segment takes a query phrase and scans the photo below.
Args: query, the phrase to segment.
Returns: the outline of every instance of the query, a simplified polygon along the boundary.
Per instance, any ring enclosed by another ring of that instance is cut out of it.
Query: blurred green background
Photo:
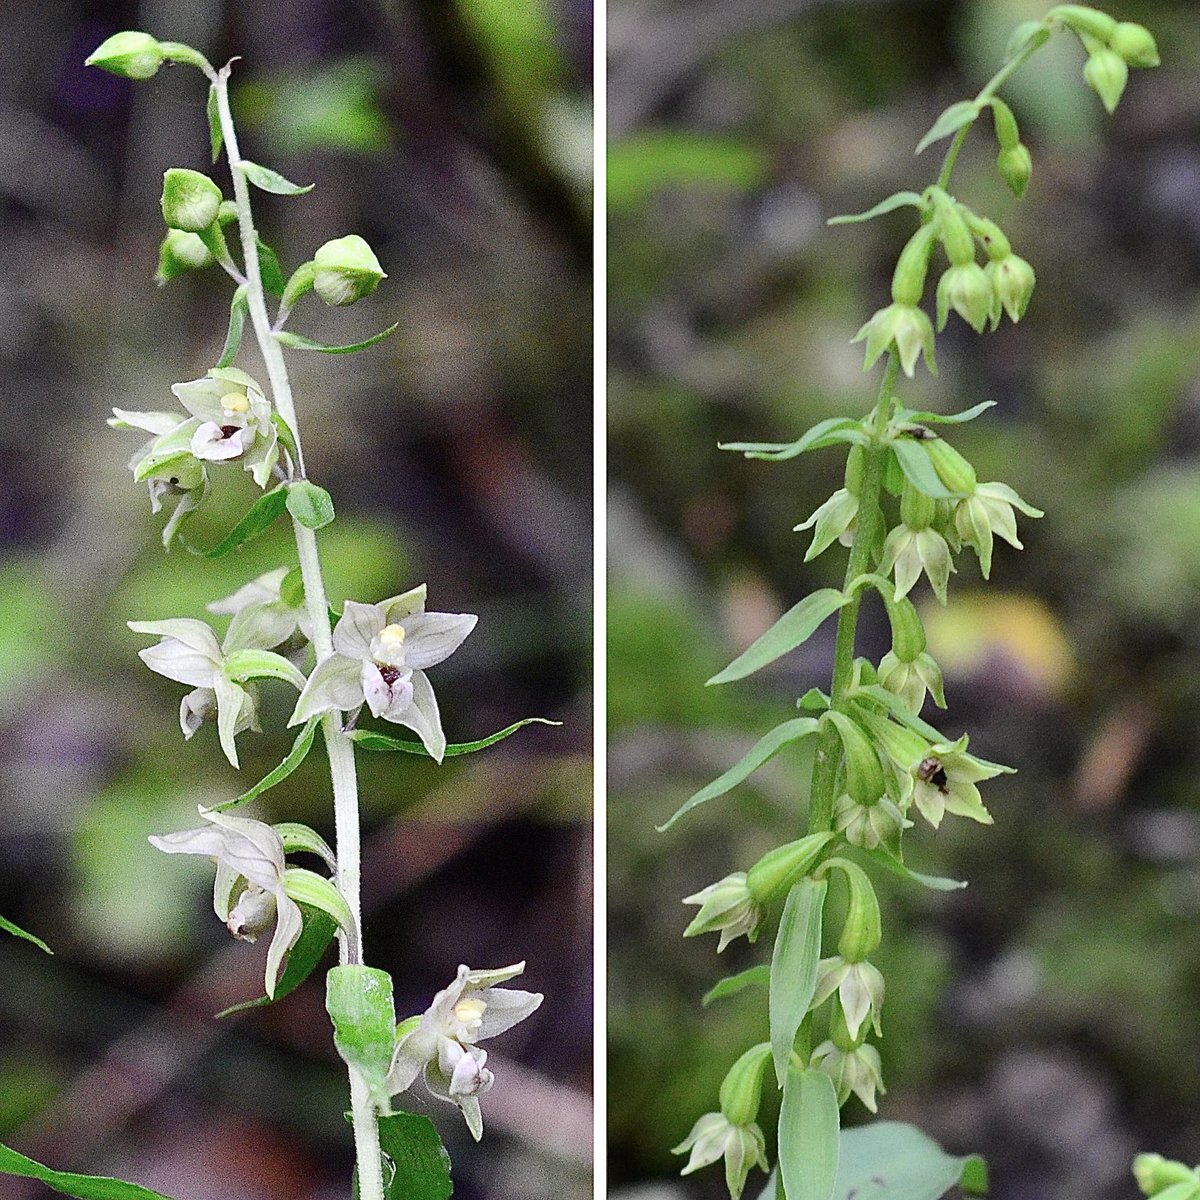
[[[967,891],[942,896],[880,879],[886,937],[877,962],[887,976],[882,1117],[916,1122],[956,1152],[984,1152],[1001,1200],[1100,1200],[1137,1194],[1127,1165],[1138,1148],[1200,1159],[1200,802],[1197,791],[1200,611],[1200,26],[1192,3],[1122,1],[1112,12],[1154,29],[1164,66],[1135,73],[1113,121],[1079,77],[1085,56],[1071,36],[1057,38],[1006,90],[1034,156],[1033,184],[1018,204],[996,176],[990,125],[982,121],[959,162],[954,190],[977,211],[998,220],[1039,276],[1027,319],[980,340],[955,318],[939,343],[940,376],[901,385],[907,403],[950,411],[993,398],[1000,406],[953,435],[985,480],[1004,479],[1048,515],[1021,523],[1026,552],[1000,551],[987,589],[965,555],[944,613],[921,591],[932,651],[945,668],[950,712],[931,719],[1020,772],[987,785],[993,829],[958,820],[909,835],[912,862],[971,882]],[[1046,10],[1040,0],[612,2],[609,11],[610,505],[609,509],[610,1167],[615,1195],[720,1197],[718,1169],[678,1182],[670,1148],[714,1102],[721,1076],[744,1047],[765,1037],[765,998],[752,990],[702,1012],[698,1000],[716,978],[767,958],[774,931],[715,958],[715,938],[680,940],[688,916],[678,900],[802,831],[808,761],[794,750],[662,836],[652,826],[736,759],[812,685],[829,686],[833,622],[773,671],[715,690],[701,685],[807,590],[841,582],[844,551],[801,565],[808,537],[790,532],[840,483],[843,455],[834,449],[775,465],[717,452],[720,440],[790,441],[821,417],[866,412],[878,383],[848,339],[885,299],[892,265],[912,222],[907,211],[865,225],[827,229],[824,220],[933,181],[940,149],[914,160],[912,148],[945,105],[975,93],[1001,62],[1009,31]],[[877,659],[888,648],[887,624],[875,602],[865,606],[859,649]],[[854,1099],[845,1118],[868,1119]]]
[[[300,0],[255,4],[71,2],[7,7],[0,56],[0,386],[5,414],[0,438],[0,911],[47,938],[55,958],[7,938],[0,942],[0,1138],[57,1166],[123,1174],[183,1200],[331,1200],[349,1195],[350,1135],[342,1119],[345,1078],[331,1044],[319,976],[278,1006],[217,1024],[211,1014],[260,991],[263,948],[232,943],[211,914],[210,867],[154,853],[145,835],[195,825],[195,805],[225,798],[265,774],[291,745],[284,688],[265,688],[265,736],[243,735],[240,777],[223,762],[211,726],[185,745],[176,722],[181,690],[142,667],[126,619],[204,615],[204,604],[294,555],[285,526],[217,565],[161,549],[145,491],[125,469],[138,439],[105,428],[109,407],[167,408],[170,383],[200,376],[220,355],[231,288],[217,269],[154,288],[164,168],[208,169],[204,80],[188,69],[166,70],[140,87],[82,66],[85,55],[117,28],[141,28],[198,46],[216,64],[237,53],[233,102],[245,154],[317,189],[300,199],[255,194],[259,228],[290,270],[330,237],[362,233],[390,275],[371,301],[340,311],[306,299],[290,327],[326,342],[350,342],[399,320],[396,336],[358,357],[290,356],[310,473],[333,493],[340,519],[319,535],[334,598],[376,599],[427,580],[431,608],[480,613],[478,632],[434,678],[450,740],[477,738],[528,714],[557,718],[562,728],[532,727],[487,753],[443,766],[362,754],[368,959],[394,973],[401,1013],[420,1011],[463,961],[489,967],[528,957],[527,984],[548,998],[490,1057],[498,1082],[483,1104],[489,1140],[478,1152],[453,1108],[418,1098],[450,1143],[459,1197],[507,1200],[590,1196],[591,954],[591,630],[590,5],[569,0]],[[323,754],[314,752],[301,771],[254,806],[259,817],[304,820],[333,837]],[[188,528],[194,543],[211,545],[252,500],[253,485],[237,471],[220,476],[212,509]],[[40,1186],[4,1180],[5,1200],[48,1195]],[[249,336],[238,364],[263,377]]]

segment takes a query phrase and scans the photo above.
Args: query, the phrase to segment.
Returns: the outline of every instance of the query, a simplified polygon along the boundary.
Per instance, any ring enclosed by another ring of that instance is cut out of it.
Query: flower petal
[[[248,698],[246,691],[239,685],[229,680],[221,670],[213,673],[213,685],[216,696],[218,732],[221,746],[228,760],[234,768],[239,768],[239,764],[235,740]]]
[[[442,763],[445,753],[446,741],[434,692],[425,674],[419,670],[413,672],[412,679],[413,695],[411,703],[400,716],[386,716],[389,720],[413,730],[418,736],[436,762]]]
[[[229,596],[210,603],[206,606],[210,613],[225,615],[234,615],[253,604],[265,604],[280,600],[280,587],[290,568],[280,567],[259,576],[251,582],[244,585]]]
[[[206,655],[215,662],[221,662],[221,651],[215,635],[210,627],[203,621],[187,618],[177,618],[154,621],[144,621],[128,622],[128,627],[134,632],[165,638],[171,638],[198,652]]]
[[[408,617],[425,611],[427,585],[420,584],[404,593],[384,600],[380,604],[387,622],[399,622]]]
[[[299,938],[303,929],[303,918],[298,905],[279,887],[275,893],[277,909],[277,920],[274,934],[268,950],[265,977],[265,987],[268,997],[273,998],[276,986],[283,967],[283,960]]]
[[[361,705],[364,699],[360,678],[362,663],[357,659],[334,654],[319,663],[308,679],[288,723],[289,727],[305,723],[312,715],[332,710],[347,710]]]
[[[139,656],[151,670],[172,680],[196,688],[212,687],[218,673],[219,661],[189,647],[174,638],[164,638],[160,643],[137,652]]]
[[[477,994],[486,1005],[479,1031],[475,1036],[480,1040],[496,1036],[503,1033],[528,1017],[540,1007],[544,998],[542,994],[513,989],[488,988]]]
[[[343,613],[333,632],[333,645],[338,653],[351,658],[361,659],[370,657],[371,640],[384,628],[386,621],[382,606],[362,603],[347,600],[344,606]]]
[[[420,613],[406,618],[401,622],[406,634],[404,645],[406,665],[416,670],[425,669],[443,661],[455,651],[472,631],[477,623],[478,617],[472,614]]]

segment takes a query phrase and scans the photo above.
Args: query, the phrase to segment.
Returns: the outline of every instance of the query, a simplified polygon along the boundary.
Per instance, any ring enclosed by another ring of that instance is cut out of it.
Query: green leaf
[[[966,1157],[959,1182],[960,1187],[965,1194],[977,1196],[984,1196],[988,1194],[989,1188],[989,1173],[986,1161],[981,1155],[975,1154]]]
[[[725,977],[712,987],[702,998],[702,1006],[706,1007],[715,1001],[735,994],[750,986],[765,986],[769,984],[770,968],[768,964],[760,964],[732,976]]]
[[[279,440],[287,451],[294,464],[299,458],[295,436],[285,419],[276,410],[272,410],[272,420],[277,432]]]
[[[398,322],[375,335],[361,342],[345,345],[328,345],[288,331],[276,332],[274,337],[282,344],[291,348],[308,350],[331,354],[344,354],[353,353],[370,347],[389,337],[398,327]]]
[[[818,688],[812,687],[796,702],[798,708],[814,711],[823,711],[829,709],[831,702],[830,697]]]
[[[792,1068],[787,1073],[779,1121],[779,1170],[787,1200],[828,1200],[834,1195],[840,1166],[839,1108],[832,1080],[822,1072]],[[868,1183],[859,1195],[875,1200],[879,1195]]]
[[[826,225],[842,225],[867,221],[888,213],[906,205],[923,208],[925,203],[919,194],[911,191],[898,191],[864,212],[850,215],[839,215],[828,219]]]
[[[915,153],[919,154],[930,145],[955,133],[978,117],[981,109],[976,100],[962,100],[951,105],[942,112],[933,125],[918,144]]]
[[[744,780],[787,744],[815,733],[818,728],[818,720],[810,717],[798,717],[783,723],[772,730],[757,742],[753,748],[736,764],[711,783],[694,794],[677,810],[667,822],[657,827],[658,832],[665,832],[690,810],[729,791]]]
[[[902,699],[878,684],[859,686],[856,690],[856,696],[866,696],[882,705],[902,724],[934,743],[952,741],[931,725],[909,711]]]
[[[310,719],[300,730],[289,753],[281,763],[248,790],[232,800],[211,806],[210,811],[220,812],[228,810],[254,799],[291,775],[302,763],[313,746],[316,732],[321,718],[317,716]]]
[[[287,496],[286,485],[281,484],[259,497],[243,517],[222,541],[210,549],[201,552],[203,557],[211,559],[223,557],[266,531],[286,510]]]
[[[314,531],[331,523],[335,516],[332,498],[325,489],[307,480],[298,480],[289,485],[287,495],[287,510],[302,525]]]
[[[0,930],[4,931],[29,942],[38,947],[48,954],[54,954],[46,943],[39,938],[0,915]]]
[[[1034,42],[1038,46],[1045,44],[1051,38],[1051,31],[1042,20],[1030,20],[1021,23],[1014,30],[1007,45],[1005,55],[1005,62],[1010,61]]]
[[[892,449],[905,476],[912,485],[918,491],[934,499],[949,499],[955,495],[944,486],[937,474],[922,442],[908,437],[898,437],[892,443]]]
[[[360,965],[332,967],[327,976],[326,1007],[334,1026],[335,1045],[343,1060],[361,1073],[375,1101],[386,1107],[388,1099],[386,1081],[396,1038],[396,1023],[392,978],[384,970]]]
[[[236,650],[225,659],[224,672],[227,678],[233,682],[240,683],[259,678],[275,678],[291,683],[299,690],[303,690],[306,682],[305,676],[287,658],[272,651],[253,649]]]
[[[902,410],[902,419],[906,422],[914,422],[922,424],[957,424],[971,421],[990,408],[996,406],[997,401],[987,400],[957,414],[943,414],[926,411],[918,411]]]
[[[135,1184],[110,1178],[61,1172],[42,1165],[0,1143],[0,1173],[40,1181],[53,1190],[80,1200],[169,1200],[161,1194]]]
[[[796,441],[786,444],[756,443],[731,443],[719,444],[719,449],[743,453],[746,458],[770,461],[782,461],[793,458],[806,451],[824,448],[839,442],[853,442],[865,445],[868,439],[862,429],[861,422],[856,419],[841,417],[825,419],[812,427]]]
[[[249,161],[243,160],[240,165],[242,172],[251,183],[262,190],[279,195],[298,195],[311,191],[315,185],[296,185],[274,170]]]
[[[877,863],[901,877],[935,891],[951,891],[967,888],[967,882],[948,878],[929,875],[914,871],[881,847],[863,851]]]
[[[223,132],[221,127],[216,87],[214,84],[209,90],[207,101],[207,115],[209,127],[212,162],[216,163],[220,155],[223,144]]]
[[[450,1158],[432,1122],[423,1115],[401,1111],[379,1118],[380,1147],[393,1167],[394,1174],[385,1186],[385,1200],[447,1200],[453,1193]]]
[[[371,751],[397,751],[429,757],[428,751],[421,742],[397,738],[370,730],[354,730],[349,736],[363,749]],[[447,758],[472,753],[486,748],[508,737],[524,726],[534,723],[560,727],[562,722],[541,718],[525,718],[498,732],[477,741],[447,745],[445,752]]]
[[[805,642],[828,617],[849,603],[850,598],[835,589],[825,588],[812,593],[788,611],[727,667],[707,681],[707,686],[729,682],[743,678],[762,668]]]
[[[216,364],[217,368],[227,368],[233,364],[240,346],[245,320],[248,311],[247,286],[243,284],[236,289],[232,298],[227,336],[220,358]]]
[[[809,1008],[815,991],[821,948],[823,906],[828,885],[826,880],[803,878],[791,888],[784,906],[770,965],[769,994],[769,1017],[772,1052],[779,1086],[785,1086],[795,1036]]]
[[[277,256],[271,247],[256,236],[257,254],[262,285],[265,291],[274,296],[281,297],[285,289],[285,280]]]
[[[978,1156],[961,1157],[949,1155],[935,1142],[913,1126],[898,1122],[879,1122],[841,1132],[840,1152],[832,1200],[852,1200],[870,1195],[871,1200],[937,1200],[958,1184],[966,1190],[986,1189],[986,1166]]]
[[[312,974],[333,939],[337,924],[325,911],[300,903],[300,908],[303,920],[302,934],[288,954],[284,970],[276,986],[273,1000],[265,995],[233,1005],[216,1014],[218,1019],[237,1013],[277,1002],[294,990]]]

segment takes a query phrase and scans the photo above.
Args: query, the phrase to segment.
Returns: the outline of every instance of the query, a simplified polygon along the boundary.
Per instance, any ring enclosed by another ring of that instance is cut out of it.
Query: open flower
[[[819,961],[816,989],[809,1010],[814,1010],[822,1005],[836,990],[847,1029],[851,1038],[856,1040],[863,1025],[869,1018],[877,1036],[881,1034],[880,1015],[884,998],[885,985],[882,973],[866,960],[850,964],[840,955]]]
[[[884,1094],[886,1090],[883,1086],[879,1053],[874,1046],[864,1044],[848,1050],[839,1049],[832,1041],[825,1041],[814,1050],[810,1066],[828,1075],[834,1083],[839,1104],[843,1104],[854,1093],[872,1113],[877,1112],[876,1093]]]
[[[680,1173],[687,1175],[724,1158],[727,1186],[732,1200],[740,1200],[750,1170],[756,1165],[768,1172],[769,1166],[766,1156],[764,1135],[755,1121],[743,1126],[735,1125],[721,1112],[706,1114],[699,1118],[686,1139],[671,1151],[675,1154],[690,1153],[688,1161]]]
[[[961,542],[975,549],[984,579],[989,578],[993,547],[993,534],[998,535],[1015,548],[1024,549],[1018,537],[1014,509],[1018,509],[1027,516],[1037,518],[1044,515],[1042,511],[1028,504],[1011,488],[1000,482],[977,484],[973,493],[957,503],[954,509],[954,527]]]
[[[794,532],[804,531],[815,526],[812,541],[803,561],[809,561],[821,554],[835,539],[848,546],[852,545],[859,505],[859,497],[845,487],[837,490],[802,523],[794,527]]]
[[[930,526],[918,530],[901,523],[890,532],[884,545],[880,571],[885,576],[895,570],[896,599],[906,596],[924,571],[938,599],[945,605],[949,576],[954,570],[949,547],[944,537]]]
[[[332,635],[335,653],[317,665],[299,699],[289,725],[301,724],[318,712],[356,709],[366,703],[373,715],[414,730],[433,758],[441,762],[447,745],[436,700],[425,670],[449,657],[473,630],[478,618],[473,614],[425,613],[425,584],[375,605],[348,601]]]
[[[248,374],[233,368],[214,368],[202,379],[173,385],[172,390],[196,423],[191,427],[190,448],[196,459],[203,461],[227,461],[240,458],[259,486],[265,488],[279,457],[277,431],[272,418],[271,408],[257,382]]]
[[[289,640],[298,630],[307,638],[311,636],[307,613],[302,603],[294,605],[282,597],[281,588],[289,573],[289,568],[283,567],[262,574],[230,595],[207,605],[208,612],[233,617],[225,638],[226,648],[251,648],[272,649]]]
[[[285,957],[302,933],[303,919],[298,905],[288,896],[284,888],[285,852],[281,837],[270,825],[254,820],[201,810],[206,827],[148,838],[152,845],[166,853],[203,855],[212,858],[218,866],[214,886],[214,910],[233,936],[252,943],[274,923],[274,931],[267,954],[265,985],[267,995],[273,998]]]
[[[731,941],[744,934],[751,943],[757,939],[759,926],[763,918],[763,909],[756,901],[748,886],[747,872],[736,872],[684,899],[682,903],[700,905],[700,910],[685,930],[684,938],[711,932],[720,933],[718,953],[724,950]]]
[[[460,964],[454,982],[438,993],[424,1014],[403,1023],[388,1077],[388,1089],[391,1096],[407,1090],[421,1074],[431,1095],[459,1106],[476,1141],[482,1137],[483,1125],[479,1097],[492,1087],[494,1075],[486,1066],[487,1054],[475,1043],[503,1033],[532,1014],[542,1004],[542,994],[496,986],[524,972],[523,962],[502,969],[477,971]]]
[[[864,369],[868,369],[894,343],[906,376],[913,377],[916,363],[922,352],[931,374],[936,374],[933,327],[927,314],[914,304],[894,303],[876,312],[859,330],[851,342],[866,341]]]

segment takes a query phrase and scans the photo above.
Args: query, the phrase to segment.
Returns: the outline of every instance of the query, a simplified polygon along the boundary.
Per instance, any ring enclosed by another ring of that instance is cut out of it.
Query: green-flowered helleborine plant
[[[909,596],[925,579],[937,600],[946,605],[957,558],[972,550],[986,580],[991,574],[997,538],[1020,550],[1016,514],[1043,515],[1003,482],[978,482],[975,470],[945,435],[957,424],[979,417],[993,402],[978,403],[950,417],[920,410],[901,397],[901,373],[915,381],[919,363],[936,372],[936,336],[956,317],[978,333],[1027,316],[1036,276],[995,222],[976,213],[951,189],[956,159],[975,121],[989,113],[999,145],[998,172],[1018,198],[1030,183],[1033,163],[1012,111],[998,95],[1001,86],[1060,30],[1077,36],[1088,56],[1083,76],[1111,113],[1125,88],[1129,68],[1157,66],[1157,48],[1148,30],[1081,5],[1060,5],[1015,30],[1004,64],[976,97],[947,107],[916,148],[952,138],[935,182],[923,191],[899,191],[860,215],[832,219],[846,225],[910,207],[915,227],[897,258],[889,301],[865,322],[854,339],[865,343],[865,370],[884,361],[877,402],[865,417],[829,417],[789,444],[738,443],[721,446],[755,460],[780,461],[839,444],[846,448],[844,484],[796,529],[812,531],[805,562],[841,543],[850,550],[842,588],[824,588],[801,600],[709,683],[724,685],[744,678],[795,649],[837,613],[835,661],[829,694],[814,688],[797,701],[801,712],[764,735],[743,759],[686,801],[663,830],[693,808],[733,789],[783,747],[811,737],[816,744],[808,796],[807,834],[684,899],[700,908],[683,935],[718,934],[718,952],[742,934],[753,942],[783,900],[770,963],[717,983],[709,1000],[764,982],[770,1040],[745,1052],[731,1067],[721,1090],[719,1111],[702,1115],[675,1152],[689,1156],[683,1174],[724,1159],[729,1195],[739,1200],[754,1166],[770,1174],[762,1200],[831,1200],[839,1180],[871,1177],[871,1199],[933,1200],[957,1184],[969,1192],[986,1187],[986,1170],[979,1158],[953,1159],[915,1129],[891,1121],[840,1135],[840,1107],[857,1101],[874,1114],[885,1091],[878,1041],[884,1029],[885,979],[869,960],[882,941],[881,911],[868,870],[886,869],[938,890],[964,885],[914,873],[904,865],[902,838],[921,818],[935,830],[950,816],[992,824],[981,785],[1009,769],[970,753],[967,734],[947,735],[921,718],[927,699],[945,709],[942,672],[927,650],[923,622]],[[878,663],[855,655],[856,627],[863,595],[877,592],[890,619],[891,647]],[[1143,1155],[1136,1170],[1145,1194],[1176,1200],[1200,1195],[1195,1172]],[[763,1075],[771,1076],[783,1095],[773,1156],[757,1123]],[[828,888],[835,874],[846,886],[847,904],[835,953],[823,952]],[[932,290],[930,271],[941,260]]]
[[[148,412],[113,406],[112,427],[150,436],[129,462],[135,481],[148,485],[153,511],[172,507],[161,537],[166,548],[185,539],[187,522],[215,489],[248,473],[261,494],[227,536],[208,549],[187,548],[211,560],[235,550],[288,514],[295,540],[295,558],[207,605],[224,630],[191,615],[129,621],[131,631],[154,640],[139,653],[149,669],[184,687],[178,717],[184,738],[193,739],[211,719],[226,759],[238,768],[238,736],[260,728],[259,688],[292,687],[297,738],[285,760],[256,785],[200,813],[198,827],[149,839],[163,853],[207,857],[215,866],[213,905],[218,918],[238,940],[266,942],[263,1003],[280,1000],[305,980],[336,936],[339,962],[326,976],[326,1001],[335,1045],[347,1068],[356,1171],[344,1194],[364,1200],[392,1200],[451,1195],[449,1158],[429,1118],[392,1105],[420,1079],[431,1096],[457,1106],[477,1141],[483,1134],[483,1098],[495,1081],[480,1041],[501,1035],[537,1010],[542,995],[500,986],[524,971],[524,963],[490,972],[462,967],[423,1015],[397,1023],[390,975],[365,964],[360,889],[360,834],[354,745],[368,737],[372,749],[442,758],[484,749],[530,721],[526,720],[478,741],[448,745],[430,677],[474,630],[476,616],[426,611],[424,584],[378,602],[345,599],[338,614],[330,609],[315,532],[335,520],[331,496],[308,477],[284,349],[355,353],[389,336],[396,326],[353,346],[327,346],[285,328],[296,306],[310,292],[332,307],[350,305],[372,294],[386,276],[368,242],[354,233],[330,239],[287,278],[255,226],[250,189],[291,197],[311,190],[241,156],[229,101],[231,63],[217,71],[192,47],[129,30],[107,39],[87,63],[132,80],[150,79],[165,62],[191,66],[209,81],[207,111],[213,163],[225,152],[232,195],[199,169],[173,168],[165,173],[161,206],[166,227],[156,277],[161,285],[183,273],[219,265],[233,285],[227,336],[221,358],[170,389],[175,400]],[[321,733],[332,781],[333,848],[303,823],[267,822],[230,812],[296,771]],[[0,1147],[0,1172],[32,1175],[71,1195],[147,1200],[157,1195],[123,1182],[66,1176]],[[265,368],[265,383],[235,365],[248,318]],[[363,713],[415,732],[416,741],[357,727]],[[321,871],[288,861],[297,853],[317,858]],[[348,1107],[341,1097],[329,1098],[334,1111]],[[6,921],[5,931],[30,937]]]

